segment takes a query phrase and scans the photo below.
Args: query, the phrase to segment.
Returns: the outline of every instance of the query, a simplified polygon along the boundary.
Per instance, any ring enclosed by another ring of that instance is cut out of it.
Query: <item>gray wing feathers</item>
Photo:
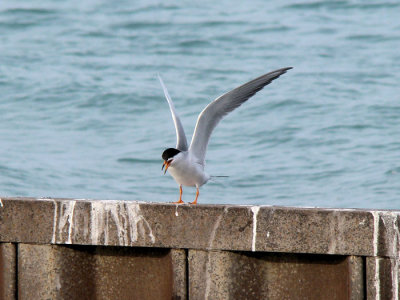
[[[198,118],[189,151],[196,157],[197,162],[204,165],[205,155],[210,137],[213,130],[224,116],[238,107],[275,79],[276,79],[292,67],[288,67],[273,71],[250,81],[219,97],[208,105],[200,114]]]
[[[183,151],[187,151],[188,149],[187,141],[185,133],[182,124],[178,115],[176,112],[174,105],[170,97],[167,89],[162,79],[158,73],[158,77],[164,92],[166,98],[168,102],[171,113],[174,123],[176,131],[177,141],[176,149]]]

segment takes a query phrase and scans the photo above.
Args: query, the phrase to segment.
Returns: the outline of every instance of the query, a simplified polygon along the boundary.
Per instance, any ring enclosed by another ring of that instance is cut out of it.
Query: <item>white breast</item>
[[[206,183],[209,180],[210,176],[204,172],[204,166],[195,162],[194,160],[190,158],[188,152],[181,152],[175,156],[173,160],[168,169],[168,171],[178,184],[181,184],[187,186],[197,186],[199,187]]]

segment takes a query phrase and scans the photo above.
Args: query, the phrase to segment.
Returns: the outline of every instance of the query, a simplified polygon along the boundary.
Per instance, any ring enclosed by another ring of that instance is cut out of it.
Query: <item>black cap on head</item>
[[[162,155],[162,158],[166,161],[181,152],[180,150],[173,148],[169,148],[165,150]]]

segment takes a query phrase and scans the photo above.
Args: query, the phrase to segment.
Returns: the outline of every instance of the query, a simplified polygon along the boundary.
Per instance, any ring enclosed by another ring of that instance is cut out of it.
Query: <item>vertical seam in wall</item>
[[[19,255],[19,244],[17,243],[15,243],[15,284],[14,282],[15,286],[15,299],[19,299],[19,286],[18,279],[19,271],[18,273],[19,265],[18,267],[19,261],[18,263]]]
[[[347,264],[347,268],[348,272],[347,273],[347,295],[348,299],[352,299],[353,287],[354,289],[352,282],[353,272],[351,260],[351,256],[347,256],[346,259]]]
[[[185,249],[186,259],[185,269],[186,277],[186,299],[189,300],[189,249]]]
[[[367,299],[367,258],[364,256],[362,256],[362,260],[363,274],[363,299]]]
[[[5,294],[5,282],[4,275],[5,271],[4,260],[5,262],[4,253],[4,249],[0,248],[0,273],[1,271],[0,278],[0,297],[3,297]],[[1,248],[1,243],[0,246]]]

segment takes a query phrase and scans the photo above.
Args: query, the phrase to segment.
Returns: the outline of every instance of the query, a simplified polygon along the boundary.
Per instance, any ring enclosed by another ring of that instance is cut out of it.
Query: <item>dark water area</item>
[[[172,178],[161,172],[163,149],[176,146],[175,133],[168,106],[157,78],[157,72],[162,76],[184,124],[189,141],[199,112],[216,97],[249,80],[277,68],[292,66],[292,70],[271,84],[221,122],[212,136],[208,149],[206,171],[212,175],[229,175],[201,187],[199,203],[375,208],[400,208],[400,25],[398,2],[324,1],[227,2],[181,3],[152,1],[112,3],[104,1],[60,2],[1,1],[0,9],[0,196],[70,197],[170,202],[178,199],[178,188]],[[195,192],[194,188],[184,188],[184,201],[193,201]]]

